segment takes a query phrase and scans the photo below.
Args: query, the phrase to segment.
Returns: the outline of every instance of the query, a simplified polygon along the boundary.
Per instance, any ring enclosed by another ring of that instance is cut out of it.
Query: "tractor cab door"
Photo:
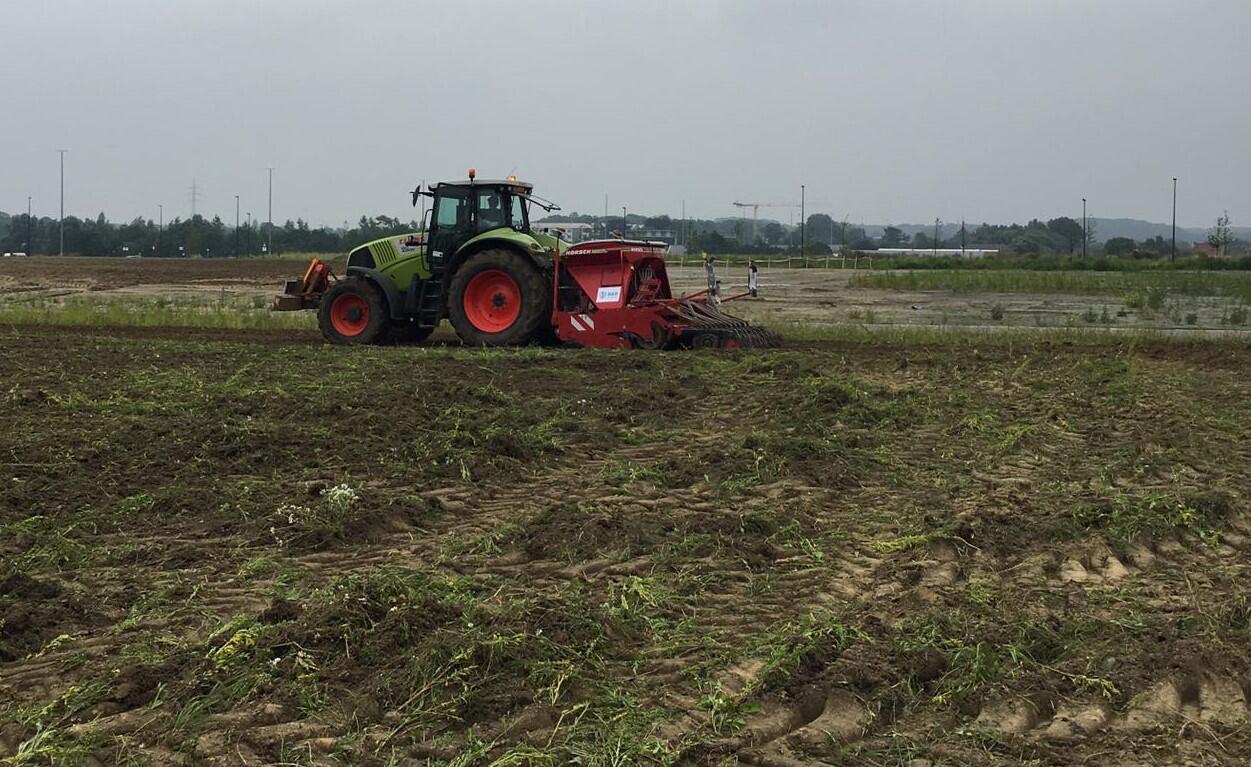
[[[504,196],[499,188],[491,187],[479,187],[475,189],[476,195],[476,212],[475,233],[480,233],[503,227],[508,225],[509,213],[505,206]]]
[[[430,264],[433,271],[441,271],[458,248],[474,235],[474,220],[470,188],[442,185],[436,188],[431,224],[430,245]]]

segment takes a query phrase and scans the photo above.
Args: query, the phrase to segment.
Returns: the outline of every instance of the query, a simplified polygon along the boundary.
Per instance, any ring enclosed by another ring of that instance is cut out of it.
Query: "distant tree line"
[[[644,230],[652,237],[687,246],[690,251],[717,254],[761,254],[795,252],[803,245],[806,252],[813,255],[884,248],[987,248],[1018,256],[1071,256],[1082,253],[1083,235],[1090,254],[1122,257],[1153,258],[1171,253],[1171,241],[1161,236],[1141,241],[1118,236],[1099,243],[1092,220],[1084,231],[1079,221],[1066,217],[1004,225],[984,223],[974,226],[940,228],[937,243],[931,231],[914,231],[910,236],[900,227],[886,226],[879,235],[870,236],[864,228],[819,212],[808,216],[803,226],[785,226],[775,221],[754,222],[747,218],[675,219],[669,216],[628,215],[631,230]],[[270,239],[269,225],[258,221],[235,229],[216,217],[176,218],[160,227],[150,219],[138,218],[127,223],[110,223],[102,213],[94,219],[65,218],[65,250],[66,254],[105,256],[137,255],[170,257],[189,256],[217,257],[264,254]],[[312,227],[301,219],[272,227],[273,252],[343,253],[364,242],[420,229],[420,223],[381,215],[361,218],[351,228]],[[30,223],[31,243],[27,244],[27,216],[0,213],[0,250],[46,254],[60,252],[60,229],[56,219],[35,217]],[[598,237],[621,231],[622,219],[574,213],[544,218],[539,224],[589,223]],[[1248,246],[1232,236],[1228,214],[1220,217],[1208,238],[1214,255],[1242,252]]]
[[[1172,241],[1161,236],[1138,241],[1118,236],[1099,243],[1094,221],[1089,221],[1084,231],[1081,222],[1066,216],[1043,221],[1035,219],[1025,224],[982,224],[970,226],[940,228],[937,241],[931,232],[917,230],[910,237],[900,227],[886,226],[879,236],[869,236],[864,228],[834,219],[825,213],[808,216],[804,227],[784,227],[775,221],[760,225],[753,243],[750,234],[751,222],[733,218],[733,231],[726,232],[726,220],[713,222],[693,221],[688,223],[690,249],[711,253],[762,253],[796,251],[804,241],[806,252],[816,255],[842,251],[872,251],[880,248],[945,249],[996,249],[1007,255],[1028,256],[1071,256],[1082,254],[1083,237],[1089,254],[1143,258],[1153,258],[1171,254]],[[1207,241],[1219,255],[1247,249],[1248,244],[1232,237],[1227,214],[1220,218]],[[1179,252],[1190,251],[1189,243],[1179,243]]]
[[[191,256],[218,257],[263,254],[270,239],[269,225],[260,221],[238,227],[228,226],[218,217],[207,219],[199,215],[188,219],[176,218],[161,227],[155,221],[139,218],[127,223],[111,223],[102,213],[95,219],[65,218],[65,253],[75,255],[108,256],[135,255],[169,257]],[[353,228],[310,227],[303,219],[273,225],[272,238],[274,252],[344,252],[362,243],[383,237],[421,229],[418,222],[381,215],[372,217],[362,216]],[[0,251],[56,255],[60,250],[60,227],[57,218],[0,215]],[[31,242],[27,243],[28,222]]]

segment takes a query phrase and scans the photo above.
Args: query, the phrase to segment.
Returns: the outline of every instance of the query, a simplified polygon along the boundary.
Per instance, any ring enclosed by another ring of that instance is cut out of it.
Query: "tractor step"
[[[412,288],[412,301],[410,305],[410,313],[416,323],[423,327],[436,327],[441,318],[442,308],[441,302],[442,294],[442,281],[435,278],[417,281]]]

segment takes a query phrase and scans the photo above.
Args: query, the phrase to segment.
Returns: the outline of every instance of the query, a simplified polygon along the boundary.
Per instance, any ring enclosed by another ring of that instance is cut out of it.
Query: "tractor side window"
[[[435,218],[438,226],[452,228],[462,225],[467,222],[467,200],[463,197],[450,193],[445,193],[438,197]]]
[[[525,207],[525,202],[523,198],[517,195],[511,195],[511,218],[510,225],[515,229],[519,231],[524,231],[528,229]]]
[[[505,212],[502,206],[500,191],[493,190],[478,190],[478,231],[485,231],[505,226]]]

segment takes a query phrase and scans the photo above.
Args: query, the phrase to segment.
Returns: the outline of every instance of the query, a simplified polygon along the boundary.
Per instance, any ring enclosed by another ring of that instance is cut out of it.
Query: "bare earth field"
[[[449,345],[352,349],[324,347],[311,330],[109,327],[0,323],[0,760],[11,765],[901,765],[1242,765],[1251,762],[1251,418],[1251,347],[1245,338],[1159,340],[975,334],[793,342],[780,351],[717,353],[623,353],[544,349],[481,351]],[[170,284],[264,291],[292,265],[249,263],[246,280],[169,261],[135,274],[68,263],[56,278],[38,276],[34,260],[0,267],[2,299],[75,281],[86,294]]]

